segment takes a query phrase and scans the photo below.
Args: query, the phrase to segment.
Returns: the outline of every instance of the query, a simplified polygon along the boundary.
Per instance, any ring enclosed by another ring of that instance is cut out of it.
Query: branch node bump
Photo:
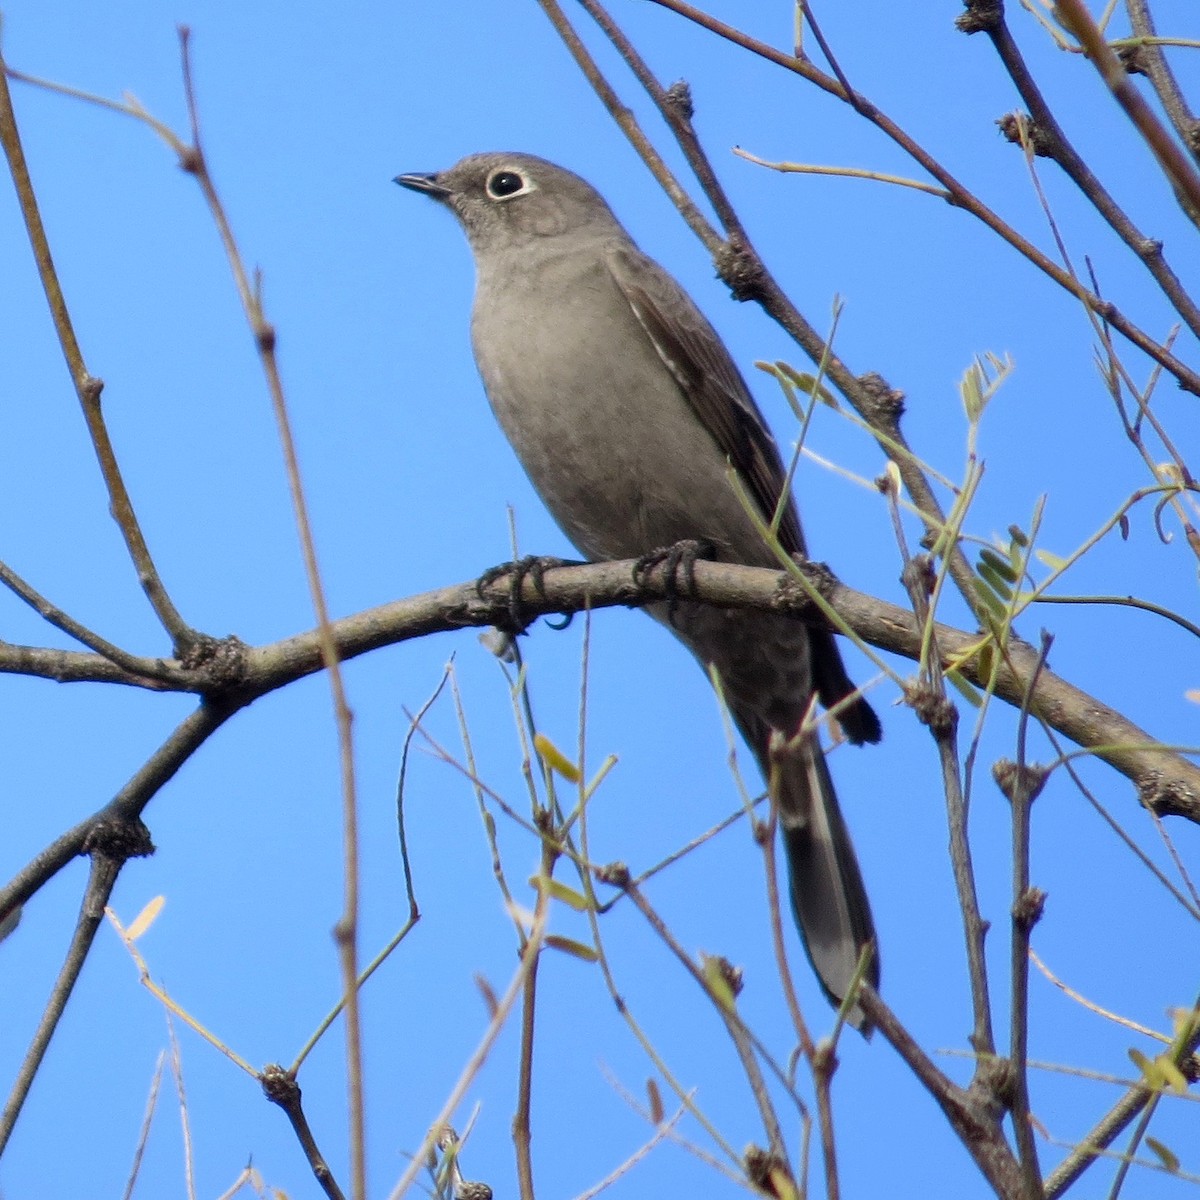
[[[760,1194],[770,1197],[777,1197],[800,1194],[787,1163],[779,1156],[752,1144],[747,1147],[743,1155],[743,1162],[747,1178],[758,1190]]]
[[[609,884],[624,890],[631,884],[631,874],[627,864],[617,861],[595,868],[595,877],[599,882]]]
[[[992,33],[1000,28],[1003,20],[1003,0],[964,0],[965,11],[953,22],[958,30],[968,35],[980,32]]]
[[[1036,798],[1043,788],[1049,773],[1047,768],[1039,764],[1026,764],[1023,768],[1011,760],[1001,759],[994,764],[992,771],[993,777],[998,786],[1010,803],[1019,800],[1029,805]]]
[[[906,700],[920,720],[929,728],[935,737],[943,738],[952,734],[957,727],[958,714],[956,709],[946,696],[926,683],[909,683],[906,689]]]
[[[219,639],[197,633],[180,655],[180,665],[187,670],[198,673],[201,677],[199,690],[206,695],[222,695],[236,689],[247,677],[247,646],[235,634]]]
[[[995,122],[1001,133],[1008,142],[1020,146],[1028,145],[1036,156],[1054,159],[1058,158],[1058,142],[1051,132],[1041,125],[1028,113],[1011,112],[1006,114]]]
[[[108,815],[100,818],[91,826],[80,852],[92,856],[101,856],[119,864],[136,857],[148,857],[156,851],[149,830],[140,819]]]
[[[260,1073],[260,1083],[267,1099],[281,1107],[289,1110],[300,1105],[301,1090],[295,1076],[279,1064],[268,1064]]]
[[[1044,910],[1046,899],[1046,894],[1044,890],[1034,887],[1028,887],[1021,896],[1011,912],[1014,923],[1026,933],[1034,927],[1041,918]]]
[[[665,98],[670,107],[678,114],[683,121],[690,122],[694,115],[694,104],[689,83],[685,80],[680,79],[668,87],[665,93]]]
[[[862,391],[860,411],[874,429],[895,430],[904,411],[904,392],[894,388],[877,372],[869,372],[858,377],[858,382]]]
[[[737,235],[732,235],[722,245],[715,256],[714,261],[719,276],[729,287],[734,298],[740,302],[760,299],[762,292],[763,267],[756,255],[746,247]]]

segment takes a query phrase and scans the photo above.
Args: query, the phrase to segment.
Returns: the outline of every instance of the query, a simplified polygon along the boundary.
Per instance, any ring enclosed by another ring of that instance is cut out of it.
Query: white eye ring
[[[496,201],[509,200],[536,190],[537,184],[521,173],[510,168],[500,168],[489,176],[486,183],[488,197]]]

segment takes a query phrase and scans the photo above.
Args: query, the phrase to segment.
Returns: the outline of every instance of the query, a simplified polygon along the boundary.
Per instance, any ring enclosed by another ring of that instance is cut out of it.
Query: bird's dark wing
[[[667,366],[696,415],[746,485],[764,520],[770,522],[785,484],[785,473],[775,440],[765,424],[739,372],[716,333],[675,281],[657,264],[629,246],[615,245],[606,252],[610,273],[663,362]],[[798,517],[790,495],[779,528],[780,543],[788,553],[806,554]]]
[[[746,485],[764,520],[770,522],[787,481],[778,448],[742,377],[716,332],[679,286],[659,265],[628,245],[615,244],[606,251],[606,261],[612,277],[662,361],[671,372],[691,408]],[[831,631],[813,625],[810,629],[813,680],[822,705],[831,708],[857,690],[845,670]],[[839,712],[839,722],[853,743],[878,742],[881,736],[880,721],[866,700],[859,696]],[[794,501],[789,494],[777,534],[786,553],[808,557]]]

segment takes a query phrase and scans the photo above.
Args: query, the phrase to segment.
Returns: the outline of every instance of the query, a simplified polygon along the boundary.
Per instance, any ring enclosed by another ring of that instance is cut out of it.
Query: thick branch
[[[1013,639],[996,682],[996,695],[1017,708],[1036,673],[1031,712],[1073,741],[1097,751],[1097,755],[1133,781],[1143,801],[1161,815],[1180,815],[1200,823],[1200,768],[1175,752],[1157,748],[1154,738],[1113,709],[1046,669],[1038,673],[1038,654],[1031,646]],[[379,646],[454,628],[503,622],[508,614],[508,588],[496,584],[479,596],[472,583],[398,601],[338,622],[335,628],[341,655],[348,658]],[[667,595],[657,576],[641,585],[634,582],[630,562],[554,568],[546,572],[541,595],[531,580],[524,582],[521,601],[530,617],[621,604],[640,606]],[[811,567],[812,579],[850,629],[869,644],[914,660],[920,656],[923,635],[909,611],[842,586],[816,565]],[[722,606],[769,609],[819,619],[799,590],[780,586],[784,576],[765,569],[699,562],[695,572],[697,598]],[[268,690],[321,667],[315,634],[311,633],[248,652],[248,684],[252,690]],[[962,657],[977,643],[979,635],[938,624],[937,637],[945,661]],[[961,672],[981,686],[986,682],[969,660]]]
[[[996,682],[996,695],[1018,708],[1036,673],[1032,713],[1130,778],[1143,801],[1160,815],[1179,815],[1200,824],[1200,768],[1180,754],[1158,747],[1154,738],[1113,709],[1046,669],[1038,673],[1038,655],[1032,647],[1016,639],[1010,642]],[[382,647],[441,632],[509,622],[510,591],[503,582],[479,590],[470,582],[398,600],[335,622],[331,627],[340,660],[348,659]],[[527,618],[620,605],[639,607],[666,597],[667,590],[658,574],[634,583],[631,562],[556,567],[546,571],[540,591],[531,578],[524,581],[519,605]],[[175,663],[166,664],[181,690],[207,693],[241,705],[323,668],[318,633],[311,631],[266,646],[244,649],[236,676],[220,687],[205,666],[190,671]],[[868,644],[916,661],[921,653],[922,635],[910,611],[843,586],[815,563],[805,572],[849,629]],[[695,568],[696,598],[721,606],[772,610],[822,620],[798,588],[783,586],[786,576],[770,570],[699,561]],[[162,689],[165,683],[125,674],[102,657],[79,652],[40,650],[0,645],[0,671],[34,674],[54,679],[102,681]],[[964,657],[977,644],[980,635],[938,624],[935,631],[944,663]],[[986,682],[969,659],[959,667],[963,675],[981,686]]]

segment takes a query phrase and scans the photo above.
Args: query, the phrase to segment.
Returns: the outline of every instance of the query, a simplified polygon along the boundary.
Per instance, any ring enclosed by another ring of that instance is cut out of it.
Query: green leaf
[[[840,411],[837,401],[833,394],[821,384],[816,376],[810,373],[797,373],[793,375],[793,380],[797,387],[806,394],[815,398],[835,411]]]
[[[991,642],[986,642],[980,648],[977,655],[978,670],[981,678],[990,679],[994,672],[995,662],[995,648]]]
[[[540,732],[534,736],[534,746],[539,756],[547,766],[571,783],[578,783],[582,777],[579,770],[554,744],[547,736]]]
[[[974,581],[976,594],[988,611],[988,615],[994,617],[1002,626],[1009,619],[1006,604],[988,584],[985,580],[977,576]]]
[[[960,393],[969,423],[976,424],[982,414],[985,403],[982,393],[979,366],[975,362],[963,375],[959,385]]]
[[[973,707],[977,709],[982,706],[982,697],[973,684],[969,681],[957,670],[948,670],[946,674],[946,678],[965,700]]]
[[[720,1005],[731,1013],[736,1010],[736,998],[722,968],[720,960],[714,957],[705,956],[702,965],[702,976],[710,992]]]
[[[1156,1090],[1161,1090],[1165,1084],[1165,1079],[1158,1067],[1158,1064],[1136,1048],[1130,1048],[1127,1055],[1138,1068],[1146,1085]]]
[[[977,566],[978,573],[996,595],[1006,602],[1011,601],[1012,591],[1007,582],[995,569],[991,563],[981,559]]]
[[[544,939],[545,945],[563,952],[586,962],[598,962],[599,956],[595,948],[577,941],[551,934],[547,934]]]
[[[580,892],[563,884],[556,880],[542,875],[538,875],[529,878],[529,884],[544,895],[564,903],[576,911],[588,911],[591,907],[587,898]]]
[[[1068,564],[1066,560],[1049,552],[1042,549],[1036,549],[1034,553],[1038,560],[1055,572],[1065,569]]]
[[[1011,562],[989,548],[983,548],[980,552],[980,560],[987,563],[995,571],[1010,584],[1017,584],[1019,577]]]
[[[973,425],[977,424],[984,410],[1012,370],[1013,365],[1010,359],[1000,357],[989,352],[975,359],[964,373],[959,385],[960,392],[969,423]]]
[[[1173,1174],[1178,1172],[1181,1164],[1178,1156],[1156,1138],[1147,1135],[1144,1142],[1158,1158],[1165,1169]]]
[[[1157,1057],[1156,1062],[1163,1076],[1167,1087],[1178,1094],[1186,1094],[1188,1087],[1188,1081],[1180,1069],[1168,1055],[1164,1054]]]

